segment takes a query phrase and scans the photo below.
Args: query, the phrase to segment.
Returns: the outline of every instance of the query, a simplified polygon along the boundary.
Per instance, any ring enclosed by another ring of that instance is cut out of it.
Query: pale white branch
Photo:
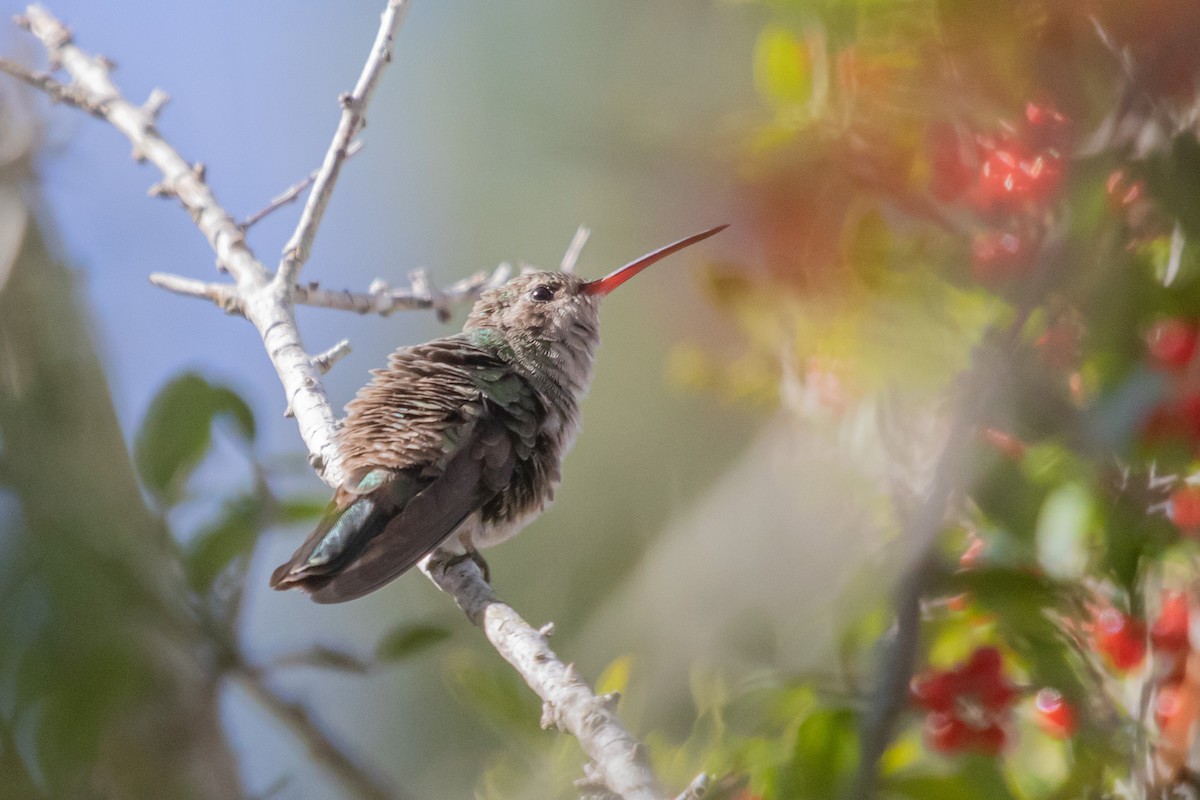
[[[441,289],[432,286],[424,272],[416,271],[410,277],[410,289],[394,289],[382,280],[373,281],[367,292],[323,289],[314,283],[295,287],[293,299],[296,304],[349,311],[360,314],[377,314],[385,316],[395,311],[429,309],[435,310],[442,319],[447,318],[454,307],[473,302],[483,291],[500,286],[507,281],[511,269],[506,265],[502,265],[490,273],[482,271]]]
[[[613,709],[614,701],[596,696],[572,665],[564,664],[550,648],[543,633],[530,625],[496,596],[473,561],[444,558],[436,553],[421,563],[421,569],[443,591],[451,595],[470,620],[480,628],[502,657],[513,666],[544,703],[543,727],[553,727],[576,736],[586,754],[593,760],[588,774],[625,800],[663,800],[666,796],[649,765],[646,748],[621,725]]]
[[[150,273],[149,280],[153,285],[180,295],[209,300],[227,312],[233,314],[242,314],[242,304],[235,285],[224,283],[207,282],[168,273]]]
[[[328,204],[342,164],[346,160],[353,138],[365,124],[365,111],[385,66],[391,61],[393,40],[408,7],[408,0],[388,0],[375,41],[354,90],[341,98],[342,114],[336,131],[292,237],[285,246],[276,278],[277,283],[287,291],[291,291],[302,267],[309,257],[313,240]]]
[[[104,118],[104,107],[75,87],[61,83],[46,72],[31,70],[8,59],[0,58],[0,71],[10,75],[45,93],[52,101],[65,103],[81,109],[96,117]]]
[[[569,273],[574,271],[579,257],[590,235],[590,231],[586,226],[580,225],[573,237],[560,263],[560,271]]]

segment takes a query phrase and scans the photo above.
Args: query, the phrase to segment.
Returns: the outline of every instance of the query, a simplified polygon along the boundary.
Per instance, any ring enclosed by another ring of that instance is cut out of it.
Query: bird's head
[[[598,313],[601,298],[640,272],[663,258],[713,235],[728,226],[722,225],[683,239],[647,254],[600,279],[587,281],[572,273],[537,271],[521,273],[500,287],[486,291],[475,305],[466,323],[465,330],[489,328],[499,331],[508,341],[527,345],[560,343],[568,347],[593,345],[598,339]]]

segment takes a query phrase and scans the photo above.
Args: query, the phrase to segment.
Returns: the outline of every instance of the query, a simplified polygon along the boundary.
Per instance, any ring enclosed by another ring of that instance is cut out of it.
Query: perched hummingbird
[[[337,603],[360,597],[393,580],[439,547],[459,558],[473,558],[488,572],[477,550],[502,542],[518,532],[550,502],[560,478],[560,463],[579,429],[581,401],[590,383],[599,335],[599,300],[651,264],[726,228],[724,224],[653,251],[598,280],[587,281],[567,272],[528,272],[482,294],[460,333],[396,351],[350,404],[337,440],[347,474],[315,530],[270,579],[274,589],[300,587],[321,603]]]

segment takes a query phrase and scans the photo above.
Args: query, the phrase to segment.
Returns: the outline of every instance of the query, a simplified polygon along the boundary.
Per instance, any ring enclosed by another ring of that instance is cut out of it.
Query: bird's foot
[[[469,560],[474,562],[482,572],[484,581],[490,585],[490,568],[487,562],[476,549],[470,548],[465,553],[453,556],[445,562],[445,568],[449,568]]]

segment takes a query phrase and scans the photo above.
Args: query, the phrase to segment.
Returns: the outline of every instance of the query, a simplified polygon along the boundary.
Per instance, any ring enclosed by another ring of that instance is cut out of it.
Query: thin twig
[[[290,293],[304,264],[308,259],[317,230],[328,204],[342,165],[346,159],[354,137],[365,124],[365,111],[385,67],[392,59],[392,43],[408,6],[407,0],[388,0],[375,41],[354,90],[341,98],[342,114],[338,126],[293,235],[284,248],[283,255],[275,280],[284,291]]]
[[[382,280],[376,280],[366,292],[323,289],[316,282],[294,287],[293,302],[299,305],[386,316],[397,311],[434,309],[447,312],[455,306],[472,302],[484,291],[501,285],[509,279],[510,267],[506,264],[489,273],[482,271],[440,289],[433,289],[427,284],[406,289],[394,289]],[[203,281],[168,273],[152,273],[148,278],[154,285],[177,294],[211,301],[230,314],[242,314],[242,301],[237,287],[229,284]]]
[[[75,87],[61,83],[46,72],[30,70],[22,65],[5,58],[0,58],[0,71],[16,78],[45,93],[52,101],[65,103],[81,109],[96,117],[103,118],[104,114],[103,104],[94,100]]]
[[[322,353],[318,354],[313,357],[313,362],[323,374],[328,372],[337,361],[348,355],[351,350],[349,339],[342,339]]]
[[[275,211],[297,200],[304,191],[314,183],[319,173],[319,169],[314,169],[308,176],[271,199],[268,205],[241,221],[238,226],[241,230],[245,231]],[[362,140],[354,140],[346,151],[346,160],[353,158],[364,146]]]
[[[586,226],[580,225],[573,237],[564,255],[560,264],[560,271],[567,273],[573,272],[576,266],[580,254],[590,235],[590,231]]]
[[[295,736],[304,743],[309,753],[335,776],[341,784],[355,796],[364,800],[403,800],[407,795],[395,788],[386,786],[380,778],[373,776],[367,767],[354,761],[339,747],[305,706],[282,696],[268,684],[262,672],[248,665],[239,665],[232,674],[255,700],[290,729]]]

